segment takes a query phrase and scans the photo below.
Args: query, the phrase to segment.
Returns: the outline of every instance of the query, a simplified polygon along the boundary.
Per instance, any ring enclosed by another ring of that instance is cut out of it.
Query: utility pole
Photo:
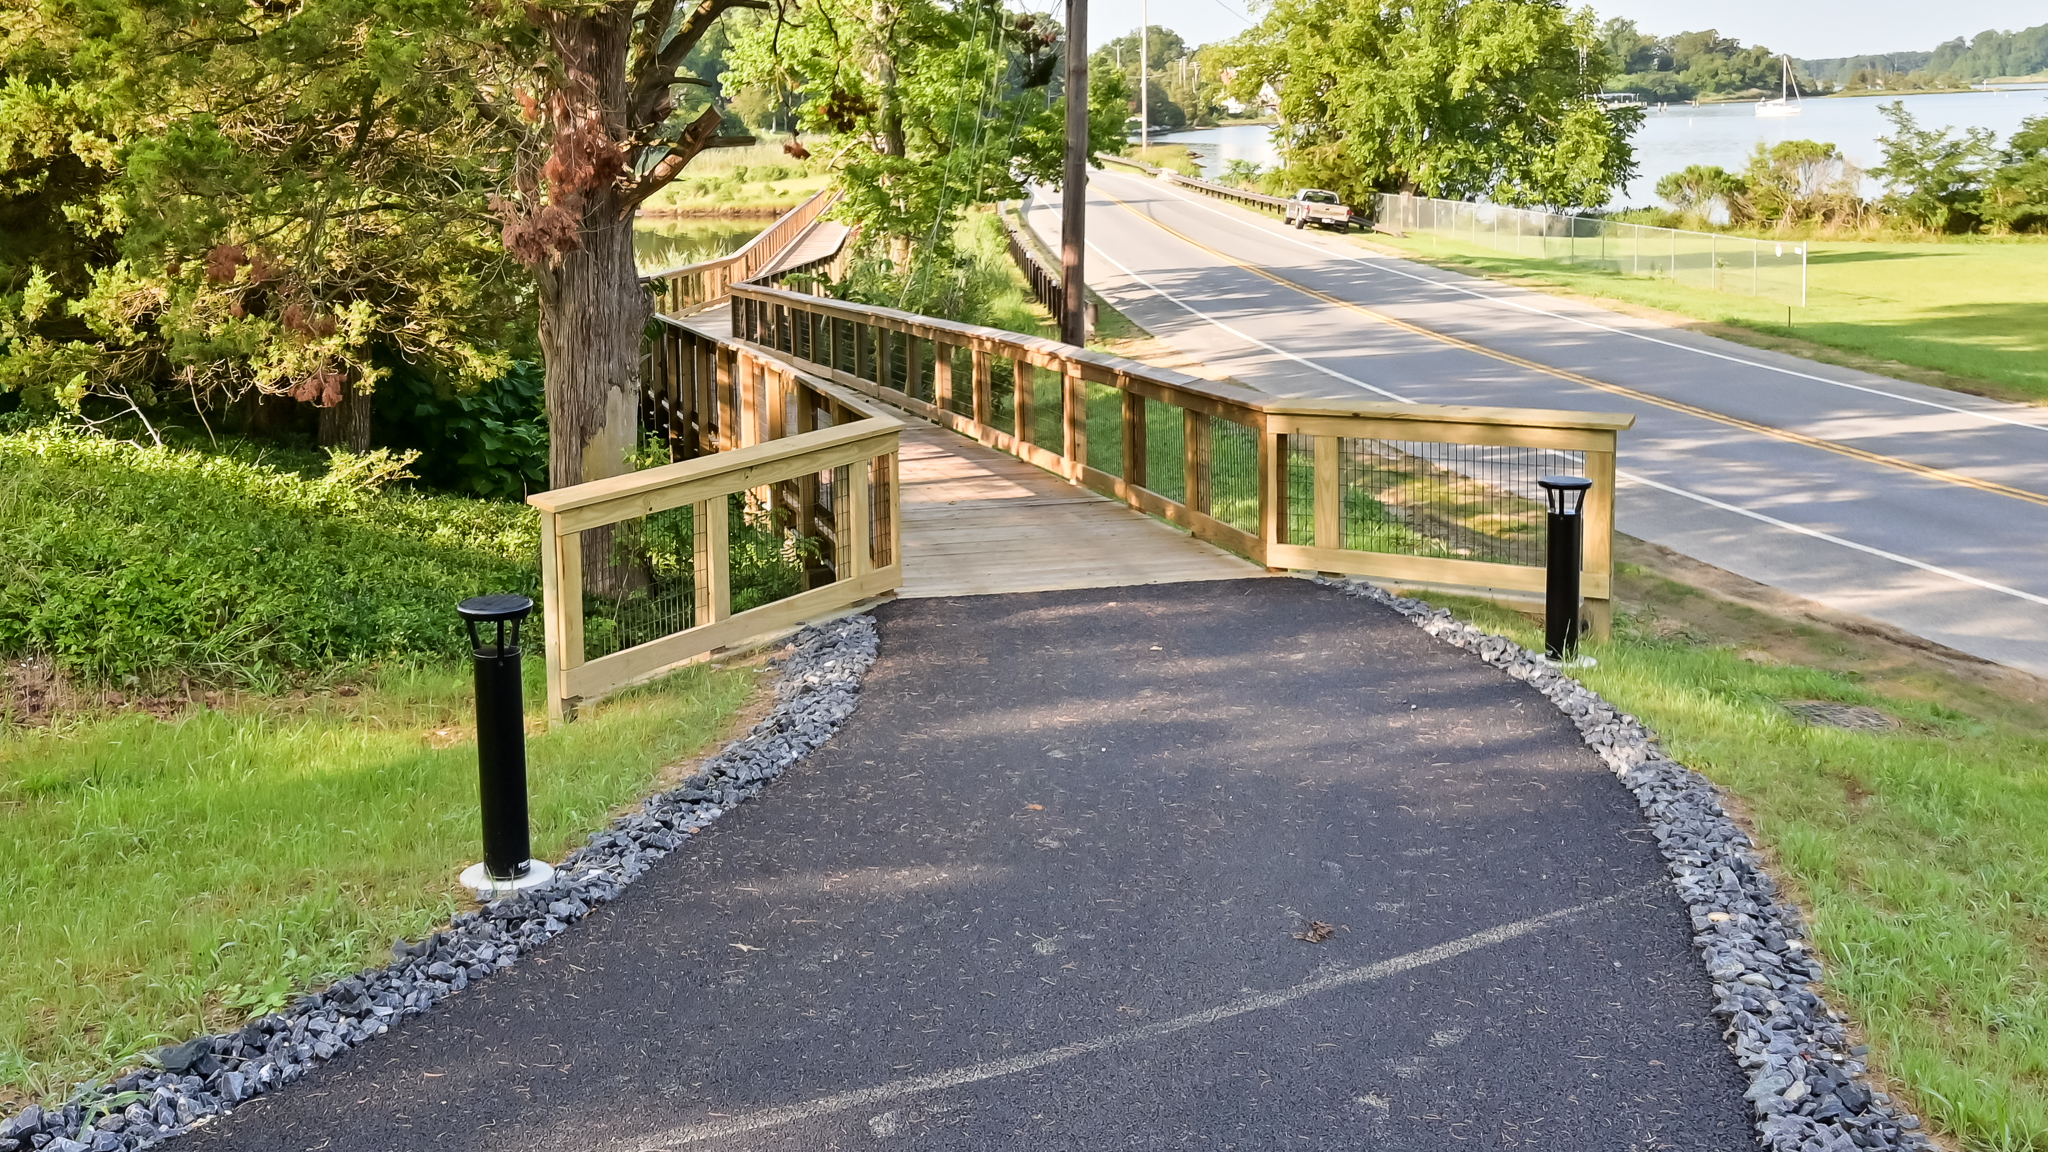
[[[1140,58],[1141,66],[1140,94],[1141,98],[1141,151],[1149,146],[1149,0],[1141,0]]]
[[[1085,344],[1085,296],[1084,261],[1087,161],[1089,139],[1087,41],[1087,0],[1067,0],[1065,82],[1067,143],[1062,180],[1062,305],[1059,327],[1061,341],[1074,345]]]

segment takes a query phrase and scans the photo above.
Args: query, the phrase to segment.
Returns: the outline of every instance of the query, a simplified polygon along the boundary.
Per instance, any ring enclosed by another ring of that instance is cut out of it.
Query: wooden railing
[[[641,278],[642,284],[658,283],[656,311],[667,316],[681,316],[726,300],[733,285],[755,278],[837,199],[837,191],[828,188],[819,192],[786,213],[736,251],[726,256],[645,274]]]
[[[997,209],[1006,234],[1009,255],[1024,275],[1031,289],[1034,299],[1056,317],[1064,314],[1064,299],[1059,274],[1040,259],[1028,237],[1024,234],[1019,220],[1014,217],[1008,206]]]
[[[530,496],[528,502],[540,510],[548,712],[554,723],[572,719],[578,706],[721,648],[744,644],[890,591],[902,584],[897,457],[901,422],[858,395],[783,362],[716,339],[679,322],[661,319],[658,339],[650,342],[643,421],[667,445],[673,463]],[[733,533],[743,527],[756,554],[767,547],[790,589],[765,603],[734,612]],[[670,554],[668,571],[654,571],[631,555],[631,539],[687,540],[688,558]],[[606,612],[603,644],[587,636],[590,611]],[[686,510],[686,523],[650,520]],[[733,504],[740,504],[743,524],[733,523]]]
[[[1604,632],[1609,614],[1616,435],[1634,424],[1633,415],[1340,400],[1287,400],[1040,338],[764,288],[738,285],[732,293],[732,330],[737,344],[893,404],[1163,519],[1264,566],[1362,575],[1396,581],[1524,592],[1544,589],[1543,505],[1534,477],[1561,472],[1589,477],[1582,582],[1596,632]]]

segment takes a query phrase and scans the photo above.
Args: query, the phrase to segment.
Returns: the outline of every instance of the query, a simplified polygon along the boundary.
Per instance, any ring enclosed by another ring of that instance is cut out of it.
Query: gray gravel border
[[[1759,1144],[1773,1152],[1842,1152],[1933,1149],[1918,1120],[1868,1083],[1864,1045],[1849,1046],[1843,1015],[1829,1007],[1811,985],[1823,978],[1797,909],[1782,899],[1748,836],[1720,805],[1718,791],[1706,778],[1666,756],[1646,727],[1517,642],[1455,620],[1451,613],[1357,580],[1316,582],[1388,607],[1437,638],[1469,652],[1539,691],[1576,724],[1585,742],[1635,796],[1660,845],[1677,891],[1690,910],[1694,941],[1717,1000],[1712,1013],[1726,1024],[1724,1038],[1747,1075]]]
[[[676,788],[649,798],[564,857],[551,884],[501,899],[455,917],[450,927],[416,943],[396,942],[391,965],[357,973],[235,1032],[204,1036],[154,1053],[152,1066],[131,1071],[108,1084],[84,1086],[62,1109],[28,1108],[0,1124],[0,1152],[124,1152],[153,1146],[251,1098],[302,1078],[310,1069],[504,968],[622,891],[692,834],[763,788],[799,759],[828,740],[855,708],[862,678],[875,660],[878,640],[872,616],[859,615],[807,628],[792,639],[770,714],[704,764],[702,771]]]

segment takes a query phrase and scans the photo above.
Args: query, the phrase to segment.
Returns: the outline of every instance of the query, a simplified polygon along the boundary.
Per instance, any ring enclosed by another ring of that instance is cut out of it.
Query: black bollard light
[[[1538,485],[1544,490],[1548,505],[1548,535],[1546,597],[1546,653],[1551,660],[1564,661],[1576,655],[1580,631],[1583,524],[1582,508],[1585,496],[1593,484],[1588,478],[1559,475],[1538,478]]]
[[[545,884],[554,876],[549,864],[531,859],[527,802],[520,627],[533,608],[533,600],[523,596],[500,594],[475,597],[462,601],[457,608],[471,638],[475,676],[479,787],[484,860],[462,872],[461,883],[481,894],[497,894]]]

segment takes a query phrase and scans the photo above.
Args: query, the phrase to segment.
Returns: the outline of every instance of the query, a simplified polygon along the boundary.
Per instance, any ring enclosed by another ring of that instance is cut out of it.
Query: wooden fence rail
[[[1585,505],[1584,588],[1595,631],[1604,632],[1609,618],[1616,434],[1632,426],[1633,415],[1340,400],[1287,400],[1036,337],[743,284],[732,289],[732,331],[737,345],[898,406],[1161,518],[1266,567],[1356,574],[1398,581],[1524,592],[1544,589],[1541,474],[1581,474],[1594,481]]]
[[[643,421],[666,442],[673,463],[534,495],[527,501],[540,510],[546,671],[551,722],[571,720],[578,706],[718,649],[746,643],[893,590],[902,584],[897,458],[901,423],[859,395],[791,366],[662,318],[648,349]],[[753,517],[754,542],[770,541],[801,590],[734,611],[733,505]],[[628,554],[631,539],[649,534],[650,518],[687,509],[688,555],[666,582]],[[588,612],[614,606],[608,644],[587,643]]]
[[[656,312],[670,316],[680,316],[726,300],[732,285],[752,279],[761,272],[823,214],[837,198],[837,191],[828,188],[820,191],[786,213],[736,251],[722,257],[641,275],[642,284],[657,284]]]

